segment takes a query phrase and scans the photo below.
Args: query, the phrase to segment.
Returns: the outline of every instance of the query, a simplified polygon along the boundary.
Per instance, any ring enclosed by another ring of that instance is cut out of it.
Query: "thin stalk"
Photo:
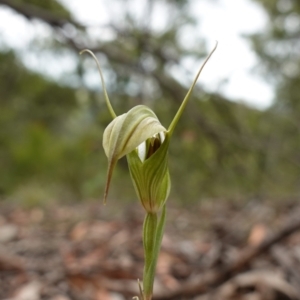
[[[148,271],[150,265],[151,265],[153,257],[153,253],[155,242],[157,226],[157,214],[155,213],[147,213],[147,214],[144,221],[143,234],[144,255],[145,256],[144,273],[144,278],[145,278]],[[144,288],[145,290],[145,283],[143,283]]]
[[[166,218],[166,208],[164,204],[160,218],[157,224],[157,214],[147,213],[144,224],[144,240],[145,262],[143,283],[143,300],[150,300],[152,299],[155,274],[156,267],[164,230]]]

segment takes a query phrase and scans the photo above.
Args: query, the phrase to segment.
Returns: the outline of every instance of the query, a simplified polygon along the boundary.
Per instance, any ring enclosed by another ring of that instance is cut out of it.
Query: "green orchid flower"
[[[167,129],[162,125],[153,111],[145,105],[139,105],[134,107],[126,113],[117,116],[113,109],[107,93],[103,76],[98,60],[92,52],[86,49],[80,52],[87,52],[92,55],[97,64],[103,87],[104,97],[109,111],[113,119],[104,131],[103,138],[103,147],[108,160],[107,178],[104,195],[104,203],[106,201],[114,168],[120,158],[126,155],[133,184],[138,197],[146,212],[143,230],[143,239],[145,258],[145,263],[143,279],[143,287],[140,286],[141,300],[148,300],[152,299],[154,277],[157,259],[163,234],[166,215],[166,209],[165,204],[170,192],[171,182],[168,167],[168,151],[172,135],[177,124],[185,108],[201,72],[207,62],[217,47],[217,43],[205,60],[197,74],[180,107],[173,120]]]
[[[151,109],[143,105],[138,105],[127,112],[115,118],[107,127],[104,132],[103,139],[103,144],[104,150],[108,158],[108,169],[107,182],[105,192],[105,200],[106,198],[113,170],[118,160],[126,154],[131,175],[136,191],[141,202],[147,212],[158,212],[161,206],[160,203],[164,202],[168,194],[169,188],[169,184],[167,166],[164,162],[166,159],[167,147],[159,147],[163,144],[161,138],[167,131],[161,124],[156,116]],[[160,148],[165,149],[163,152]]]

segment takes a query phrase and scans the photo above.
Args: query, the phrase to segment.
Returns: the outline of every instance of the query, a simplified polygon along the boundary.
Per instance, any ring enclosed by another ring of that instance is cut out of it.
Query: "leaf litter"
[[[170,206],[166,230],[158,262],[155,282],[154,299],[160,300],[175,299],[215,300],[219,299],[272,300],[300,299],[300,204],[292,200],[278,203],[255,201],[240,204],[222,201],[205,201],[191,207]],[[62,205],[52,205],[48,207],[25,209],[3,202],[0,206],[0,300],[118,300],[129,299],[138,293],[137,278],[141,279],[143,264],[143,253],[141,236],[143,219],[143,212],[136,204],[128,205],[123,214],[108,213],[107,208],[97,203]]]

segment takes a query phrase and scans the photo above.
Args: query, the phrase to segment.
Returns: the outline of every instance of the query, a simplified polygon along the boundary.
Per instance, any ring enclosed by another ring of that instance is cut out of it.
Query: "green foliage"
[[[299,195],[300,149],[300,53],[300,45],[299,41],[300,31],[300,6],[299,1],[287,0],[288,1],[276,0],[254,0],[264,8],[269,18],[266,31],[250,36],[253,47],[261,61],[260,70],[264,77],[274,84],[276,92],[274,105],[270,110],[274,116],[270,120],[269,133],[267,137],[269,144],[269,154],[265,161],[265,168],[269,169],[273,169],[268,181],[274,185],[274,189],[277,190],[283,187],[288,191],[294,190]]]
[[[300,103],[299,99],[300,91],[300,70],[299,66],[300,62],[299,42],[300,26],[300,5],[298,1],[289,0],[285,1],[279,0],[254,0],[263,6],[269,17],[269,23],[266,30],[262,33],[254,34],[251,38],[252,44],[262,63],[262,72],[273,82],[277,90],[276,99],[276,108],[299,117],[300,111]]]
[[[93,194],[93,190],[99,190],[98,186],[92,186],[91,182],[97,175],[101,166],[97,163],[101,160],[94,148],[100,148],[99,135],[101,124],[96,127],[92,124],[78,124],[81,128],[74,133],[74,128],[70,125],[75,119],[80,122],[84,113],[76,98],[76,90],[67,87],[63,87],[25,69],[12,52],[0,54],[0,75],[2,84],[0,86],[0,103],[1,107],[0,120],[0,141],[2,146],[0,150],[0,158],[3,172],[0,172],[0,190],[3,195],[13,193],[18,187],[30,182],[51,183],[69,190],[69,194],[76,198]]]
[[[58,1],[54,0],[45,0],[41,1],[37,0],[12,0],[13,3],[17,5],[29,5],[32,7],[36,7],[47,11],[52,13],[57,14],[57,16],[66,18],[70,18],[71,16],[70,12]]]

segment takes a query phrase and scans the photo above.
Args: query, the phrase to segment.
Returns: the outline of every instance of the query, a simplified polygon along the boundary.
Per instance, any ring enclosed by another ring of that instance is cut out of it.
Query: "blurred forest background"
[[[63,60],[70,59],[76,63],[76,72],[62,72],[56,79],[28,68],[25,57],[20,51],[9,47],[0,41],[0,195],[1,199],[15,199],[31,204],[37,204],[51,199],[74,200],[101,198],[105,182],[107,163],[102,147],[102,134],[110,119],[101,91],[90,87],[87,82],[97,67],[89,56],[79,56],[79,51],[87,47],[96,53],[103,67],[109,95],[118,114],[125,112],[135,105],[142,103],[152,107],[166,128],[174,115],[189,86],[177,80],[170,74],[170,68],[179,64],[182,59],[190,57],[200,62],[209,50],[204,39],[199,41],[197,47],[187,49],[180,40],[180,31],[185,26],[193,27],[196,21],[187,12],[188,0],[167,1],[163,0],[149,1],[145,11],[150,19],[154,3],[159,2],[172,12],[167,27],[159,31],[140,25],[127,7],[127,1],[123,2],[123,14],[106,26],[113,33],[110,38],[100,35],[97,40],[91,38],[88,33],[89,28],[84,24],[80,24],[67,8],[61,2],[53,0],[0,0],[0,9],[9,9],[25,18],[27,22],[43,24],[49,32],[44,39],[34,40],[26,51],[32,56],[43,57],[58,68],[63,68]],[[201,198],[239,198],[296,196],[300,193],[300,3],[296,0],[253,0],[263,7],[270,19],[265,31],[246,37],[260,59],[259,70],[263,79],[271,82],[275,89],[275,98],[272,106],[262,111],[233,101],[221,94],[208,92],[200,81],[178,127],[171,145],[170,156],[170,169],[173,187],[171,197],[183,202],[197,200]],[[128,172],[126,160],[121,160],[116,169],[110,194],[110,198],[135,199]],[[122,1],[115,1],[122,5]]]

